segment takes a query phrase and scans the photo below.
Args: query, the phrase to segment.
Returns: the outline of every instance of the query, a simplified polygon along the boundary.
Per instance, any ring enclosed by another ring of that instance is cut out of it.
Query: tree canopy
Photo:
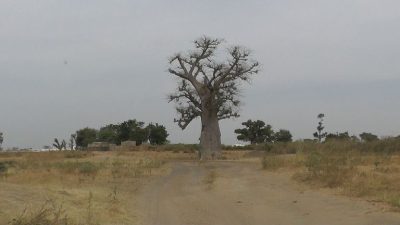
[[[76,132],[76,144],[78,148],[85,148],[91,143],[95,142],[97,138],[97,133],[99,132],[95,129],[90,128],[86,127],[86,128],[81,129]]]
[[[362,141],[366,142],[370,142],[379,140],[378,136],[371,133],[364,132],[359,135]]]
[[[146,133],[148,134],[148,141],[153,145],[159,145],[166,144],[167,140],[167,138],[169,135],[166,130],[166,128],[162,125],[157,124],[159,123],[152,124],[154,123],[150,123],[145,129],[146,129]]]
[[[251,144],[255,144],[268,142],[272,142],[274,138],[274,132],[271,125],[266,125],[264,121],[258,120],[254,121],[250,120],[247,121],[242,123],[242,125],[246,127],[245,128],[237,129],[234,131],[237,135],[238,133],[237,139],[241,141],[247,141],[251,143]]]
[[[336,133],[330,133],[326,135],[326,137],[325,141],[347,141],[352,140],[352,136],[351,138],[348,132],[344,132],[340,133],[338,132]]]
[[[172,74],[180,78],[178,86],[177,92],[169,96],[169,100],[177,103],[176,109],[180,118],[174,119],[182,129],[185,129],[192,120],[201,115],[202,111],[207,107],[217,109],[218,120],[239,116],[238,111],[238,107],[240,102],[238,98],[239,88],[238,90],[239,80],[248,81],[252,75],[258,73],[259,69],[259,63],[249,58],[251,53],[248,49],[240,46],[234,46],[228,47],[228,57],[226,61],[220,61],[217,57],[216,53],[219,46],[223,43],[223,39],[215,39],[207,37],[202,37],[194,42],[195,49],[185,54],[180,53],[171,57],[169,62],[171,66],[168,71]],[[209,93],[213,101],[213,105],[206,105],[204,96]]]
[[[151,123],[146,126],[144,122],[138,121],[133,119],[133,120],[124,121],[118,124],[110,124],[102,127],[98,130],[90,128],[86,128],[76,131],[76,143],[78,147],[84,148],[88,146],[88,144],[92,143],[96,141],[101,142],[106,142],[118,145],[125,141],[135,141],[137,145],[141,144],[148,141],[152,144],[158,144],[156,145],[165,144],[167,141],[168,133],[165,127],[157,123]]]
[[[279,131],[274,134],[274,141],[277,142],[292,142],[292,135],[289,130],[284,129],[280,129]]]

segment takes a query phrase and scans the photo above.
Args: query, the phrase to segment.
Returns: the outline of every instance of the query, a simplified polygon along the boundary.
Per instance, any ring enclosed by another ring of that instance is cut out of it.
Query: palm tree
[[[61,144],[57,138],[55,138],[54,141],[53,146],[59,150],[60,151],[64,149],[66,149],[66,141],[64,140],[62,140]]]

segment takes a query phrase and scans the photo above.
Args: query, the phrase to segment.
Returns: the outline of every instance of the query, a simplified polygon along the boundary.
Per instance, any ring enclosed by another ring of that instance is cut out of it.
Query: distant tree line
[[[167,143],[167,138],[169,135],[165,127],[157,123],[151,123],[146,126],[144,122],[139,121],[135,120],[128,120],[118,124],[110,124],[100,128],[99,130],[87,127],[79,130],[71,137],[70,142],[75,142],[77,148],[86,148],[90,143],[97,142],[106,142],[118,145],[125,141],[135,141],[138,146],[145,142],[148,142],[153,145],[161,145]]]
[[[370,142],[379,140],[378,136],[371,133],[364,132],[359,135],[359,137],[358,137],[354,135],[350,136],[348,132],[344,132],[338,133],[340,132],[334,133],[330,133],[324,132],[324,128],[323,123],[325,115],[326,114],[320,113],[317,117],[319,120],[317,128],[317,130],[313,135],[316,141],[317,140],[319,141],[317,142],[328,141],[334,141],[332,140],[339,141],[355,141]]]
[[[259,120],[248,120],[242,123],[243,127],[234,131],[239,141],[250,142],[250,144],[273,143],[282,142],[280,143],[292,142],[292,135],[290,131],[285,129],[281,129],[277,131],[273,130],[271,125],[267,124],[263,121]],[[313,134],[314,140],[310,139],[305,139],[305,141],[330,142],[328,141],[348,141],[367,142],[371,142],[380,140],[378,136],[374,134],[367,132],[362,132],[359,136],[351,135],[347,132],[341,132],[331,133],[325,132],[324,120],[325,114],[321,113],[317,116],[318,120],[317,131]],[[400,135],[396,137],[400,139]]]

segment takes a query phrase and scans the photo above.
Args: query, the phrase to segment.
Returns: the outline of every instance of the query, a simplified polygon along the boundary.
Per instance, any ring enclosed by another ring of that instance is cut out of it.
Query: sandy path
[[[308,190],[303,191],[300,187],[291,181],[289,175],[261,171],[254,163],[228,162],[214,162],[201,165],[194,162],[179,162],[171,164],[172,170],[169,175],[157,178],[144,187],[139,196],[138,207],[141,211],[139,215],[142,225],[271,225],[400,225],[400,213],[382,212],[376,207],[364,201]],[[218,175],[213,183],[209,180],[213,170]]]

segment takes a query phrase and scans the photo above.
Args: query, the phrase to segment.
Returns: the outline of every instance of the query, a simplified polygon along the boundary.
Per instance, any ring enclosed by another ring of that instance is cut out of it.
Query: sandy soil
[[[383,212],[381,208],[365,201],[352,199],[319,191],[303,188],[290,179],[290,174],[284,173],[273,173],[260,170],[260,166],[256,163],[244,162],[211,162],[204,164],[193,162],[175,162],[170,164],[172,172],[167,175],[155,178],[140,190],[137,201],[138,217],[143,225],[277,225],[400,225],[400,213]]]

